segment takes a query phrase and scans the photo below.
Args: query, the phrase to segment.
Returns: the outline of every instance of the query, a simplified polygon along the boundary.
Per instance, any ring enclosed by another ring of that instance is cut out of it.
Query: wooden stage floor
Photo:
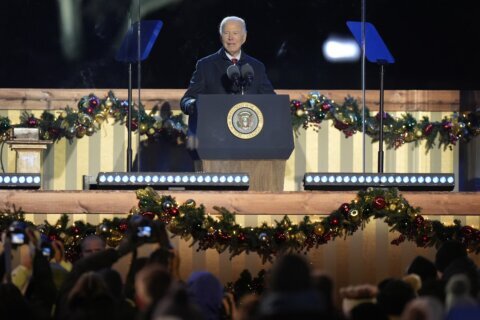
[[[274,193],[270,192],[235,191],[168,191],[158,190],[159,195],[170,195],[176,198],[179,205],[189,199],[195,200],[197,205],[202,204],[206,207],[207,212],[214,213],[213,206],[223,207],[238,214],[247,215],[261,214],[266,215],[327,215],[338,208],[343,202],[349,202],[355,198],[357,192],[351,191],[317,191],[283,192]],[[0,196],[1,210],[17,208],[27,213],[50,213],[54,214],[63,213],[85,213],[98,214],[111,213],[116,214],[127,213],[138,204],[135,191],[104,190],[76,191],[7,190],[0,190]],[[400,192],[412,206],[422,208],[422,215],[441,215],[464,216],[480,215],[480,192]]]

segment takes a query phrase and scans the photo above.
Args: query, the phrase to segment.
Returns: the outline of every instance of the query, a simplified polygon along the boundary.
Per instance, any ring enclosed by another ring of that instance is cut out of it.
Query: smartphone
[[[50,258],[51,254],[51,249],[48,247],[43,247],[42,250],[43,257],[44,256],[48,258]]]
[[[147,238],[151,237],[152,229],[150,226],[141,226],[137,228],[137,235],[138,237]]]
[[[11,240],[12,244],[24,244],[25,242],[25,234],[23,233],[12,233],[11,236]]]

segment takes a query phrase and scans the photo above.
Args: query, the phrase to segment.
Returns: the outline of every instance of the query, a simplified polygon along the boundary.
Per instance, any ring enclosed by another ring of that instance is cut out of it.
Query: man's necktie
[[[231,60],[234,65],[236,65],[238,61],[238,59],[234,58],[231,59]]]

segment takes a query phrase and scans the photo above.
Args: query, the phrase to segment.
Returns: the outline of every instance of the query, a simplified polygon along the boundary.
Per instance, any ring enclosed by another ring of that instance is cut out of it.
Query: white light
[[[337,176],[335,180],[336,180],[337,183],[341,183],[342,181],[342,177],[341,176]]]
[[[123,183],[127,183],[129,180],[129,176],[125,175],[122,176],[122,181]]]
[[[153,178],[149,175],[148,174],[145,178],[145,182],[148,183],[150,183],[152,179]]]
[[[175,176],[174,180],[176,183],[180,183],[182,180],[182,178],[181,177],[177,175],[178,176]]]
[[[4,177],[0,176],[0,183],[3,183],[3,178]]]
[[[5,176],[4,178],[4,182],[6,183],[10,183],[10,177],[9,176]]]
[[[354,183],[356,183],[358,180],[356,176],[352,176],[351,178],[351,182]]]
[[[446,183],[447,178],[446,180],[446,178],[442,176],[440,179],[440,183],[442,183],[442,184]]]
[[[33,177],[29,176],[26,178],[26,182],[30,184],[31,183],[33,182]]]
[[[26,180],[24,176],[20,176],[19,179],[19,183],[23,184],[24,182],[25,184],[25,180]]]
[[[409,180],[408,176],[404,176],[403,179],[403,183],[407,184],[408,182],[409,184]]]
[[[212,181],[213,183],[217,183],[219,179],[218,176],[217,177],[216,175],[212,177]]]
[[[374,176],[373,178],[373,182],[377,184],[379,183],[380,179],[378,176]]]
[[[189,180],[188,176],[183,176],[181,180],[183,183],[187,183]]]
[[[242,179],[243,184],[244,183],[248,183],[249,181],[249,177],[247,176],[243,176]]]
[[[99,181],[103,183],[104,182],[106,182],[106,176],[104,175],[100,175],[99,180]]]
[[[454,178],[452,177],[448,177],[447,180],[448,183],[450,184],[454,183]]]
[[[197,182],[199,183],[203,183],[204,179],[205,178],[201,175],[197,177]]]
[[[171,176],[167,176],[167,182],[172,183],[173,183],[174,179],[174,177],[170,175]]]
[[[129,177],[131,178],[129,179],[131,183],[135,183],[136,181],[136,177],[133,175]]]
[[[398,175],[395,179],[395,181],[398,185],[399,184],[402,182],[402,178],[399,176]]]
[[[219,180],[221,183],[225,183],[226,181],[226,177],[222,175]]]
[[[344,176],[343,179],[343,180],[345,183],[349,183],[350,182],[350,178],[348,176]]]
[[[416,183],[417,182],[417,178],[414,176],[413,175],[410,179],[411,184],[412,183]]]
[[[153,183],[157,183],[159,181],[159,177],[157,175],[153,175],[155,176],[152,176],[152,181]]]
[[[364,183],[365,181],[365,177],[364,176],[360,176],[358,179],[359,183]]]
[[[190,176],[189,180],[191,183],[195,183],[197,180],[197,178],[196,177],[192,175],[193,176]]]
[[[433,182],[433,183],[437,184],[439,182],[439,178],[436,176],[434,176],[432,180]]]
[[[324,183],[326,183],[328,180],[327,176],[322,176],[321,178],[321,182]]]
[[[112,175],[108,175],[110,176],[107,176],[107,181],[111,183],[114,181],[114,177]]]
[[[241,181],[241,177],[239,176],[235,176],[235,183],[240,183]]]
[[[144,181],[144,177],[141,175],[137,177],[137,181],[140,183],[142,183]]]
[[[366,178],[366,182],[369,183],[373,182],[372,181],[372,177],[371,176],[367,176]]]
[[[157,176],[157,179],[159,179],[158,181],[162,182],[160,183],[165,183],[167,181],[167,177],[163,175],[162,175],[158,178]]]
[[[395,180],[393,176],[389,176],[388,178],[388,182],[390,183],[394,183]]]
[[[386,183],[387,181],[387,177],[385,176],[381,176],[380,180],[381,182],[382,183]]]
[[[355,61],[359,59],[360,55],[360,49],[357,43],[353,39],[347,38],[343,38],[331,36],[323,43],[323,53],[326,60],[332,62],[338,62]]]
[[[206,183],[210,183],[211,182],[211,178],[208,174],[206,177],[205,175],[205,181]]]
[[[320,178],[317,174],[313,179],[313,180],[315,183],[319,183],[320,182]]]
[[[227,178],[227,182],[230,183],[232,183],[234,180],[233,176],[228,176]]]
[[[16,176],[12,176],[11,179],[12,183],[16,184],[18,181],[18,177]]]
[[[121,182],[121,178],[120,175],[116,175],[114,179],[114,181],[118,183]]]
[[[39,182],[40,184],[40,177],[39,176],[35,176],[34,179],[34,183],[38,184]]]
[[[428,176],[425,178],[425,182],[427,183],[431,183],[432,180],[430,176]]]
[[[418,181],[421,185],[424,181],[424,177],[423,176],[419,176],[418,179]]]
[[[331,183],[335,182],[335,177],[333,176],[329,176],[328,181]]]
[[[313,179],[312,176],[308,176],[310,175],[306,176],[306,182],[308,183],[312,183]]]

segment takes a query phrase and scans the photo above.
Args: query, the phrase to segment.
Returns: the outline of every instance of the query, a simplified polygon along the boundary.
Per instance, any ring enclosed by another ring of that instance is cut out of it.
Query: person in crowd
[[[186,114],[193,114],[196,107],[196,100],[199,94],[232,94],[239,93],[241,89],[236,81],[229,79],[226,69],[232,65],[236,65],[242,67],[248,64],[253,70],[253,78],[244,89],[244,93],[255,94],[274,94],[274,89],[266,73],[265,67],[263,63],[244,52],[242,48],[247,38],[247,30],[245,21],[241,18],[234,16],[229,16],[224,18],[220,24],[219,31],[222,48],[214,53],[197,61],[195,70],[191,78],[189,86],[180,103],[182,111]]]
[[[400,320],[441,320],[445,319],[445,313],[443,304],[436,297],[428,296],[422,296],[414,299],[407,304],[401,316]]]
[[[66,303],[66,313],[59,319],[80,320],[89,320],[118,319],[116,304],[105,282],[97,272],[90,271],[82,274],[71,290],[69,291]]]
[[[399,279],[392,278],[388,278],[381,282],[378,286],[379,290],[376,298],[377,304],[382,312],[390,318],[396,318],[400,317],[406,305],[412,300],[416,298],[415,290],[407,283]]]
[[[135,281],[135,300],[137,307],[142,314],[142,319],[150,319],[155,306],[167,293],[172,283],[172,277],[167,269],[159,264],[154,263],[145,266],[136,274]]]
[[[196,271],[191,274],[187,280],[186,284],[188,293],[190,296],[192,301],[200,310],[205,320],[216,320],[220,319],[221,313],[221,308],[223,296],[223,287],[220,282],[212,273],[205,271]]]
[[[171,287],[166,296],[158,302],[153,313],[152,320],[164,320],[168,319],[183,320],[204,320],[209,318],[204,316],[199,308],[193,302],[187,291],[186,287],[182,283],[176,282]]]
[[[321,317],[328,317],[326,303],[314,288],[312,278],[310,267],[304,257],[294,254],[288,254],[278,257],[272,268],[268,282],[268,287],[260,303],[259,310],[259,319],[318,319]]]
[[[95,253],[103,251],[106,249],[106,244],[105,240],[101,237],[97,235],[93,234],[86,237],[82,240],[81,245],[81,257],[87,257]]]

